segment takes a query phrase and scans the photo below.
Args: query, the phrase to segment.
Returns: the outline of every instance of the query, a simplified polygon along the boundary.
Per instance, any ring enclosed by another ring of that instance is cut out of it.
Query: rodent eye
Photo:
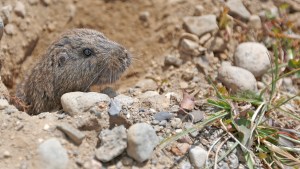
[[[88,57],[92,55],[92,50],[88,48],[86,48],[83,50],[83,54]]]

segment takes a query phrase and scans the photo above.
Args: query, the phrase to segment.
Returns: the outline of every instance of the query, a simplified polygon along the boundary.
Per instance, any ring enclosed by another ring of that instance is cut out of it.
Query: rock
[[[79,113],[89,111],[89,109],[100,104],[101,104],[101,106],[109,108],[108,107],[108,106],[110,103],[110,99],[107,95],[99,93],[93,92],[83,93],[85,92],[71,92],[63,95],[62,95],[61,99],[61,103],[64,111],[69,113],[72,116]]]
[[[199,47],[198,43],[195,42],[188,39],[183,39],[180,41],[179,48],[180,52],[182,52],[189,55],[196,56],[200,54]]]
[[[139,14],[139,19],[144,22],[148,22],[150,17],[150,15],[149,11],[144,11]]]
[[[208,152],[202,148],[198,146],[196,146],[192,147],[189,151],[189,157],[190,161],[194,167],[198,169],[199,167],[199,169],[204,167],[208,154]]]
[[[257,89],[256,80],[253,74],[247,70],[239,67],[229,65],[223,62],[219,70],[218,71],[218,79],[229,89],[233,92],[244,91],[256,91]]]
[[[181,163],[180,169],[191,169],[192,167],[193,166],[189,163],[191,162],[185,161]]]
[[[47,6],[51,5],[51,1],[53,0],[41,0],[44,5]]]
[[[132,166],[133,162],[133,159],[126,156],[125,155],[122,159],[122,164],[125,166]]]
[[[159,93],[155,91],[148,91],[140,95],[140,101],[142,104],[142,106],[145,106],[150,108],[157,109],[162,111],[164,109],[169,107],[170,103],[170,99],[162,95],[159,95]]]
[[[11,22],[11,15],[12,9],[13,9],[11,5],[8,5],[1,8],[1,10],[2,18],[4,22],[4,25],[6,25]]]
[[[143,123],[138,123],[133,125],[128,129],[128,133],[127,135],[128,139],[128,143],[127,154],[134,159],[139,162],[142,162],[150,158],[154,148],[159,143],[159,139],[155,132],[155,131],[149,124]]]
[[[16,34],[16,30],[14,25],[12,24],[7,24],[4,29],[5,29],[5,33],[9,35],[15,35]]]
[[[26,14],[26,11],[25,6],[21,1],[17,1],[14,9],[15,13],[19,16],[24,18]]]
[[[210,64],[209,59],[207,55],[204,55],[200,57],[196,57],[194,58],[194,62],[196,65],[198,70],[204,74],[207,75],[213,70],[211,65]]]
[[[164,64],[166,66],[171,66],[180,67],[178,66],[182,65],[183,61],[179,58],[172,55],[168,55],[165,57]]]
[[[173,118],[171,121],[171,126],[176,129],[178,129],[182,127],[182,120],[179,118]]]
[[[177,143],[176,145],[172,146],[171,150],[173,154],[177,156],[181,156],[185,154],[187,154],[185,153],[189,150],[190,146],[188,143]]]
[[[2,19],[0,15],[0,40],[1,40],[3,35],[4,29],[4,24]],[[1,69],[1,68],[0,67],[0,69]]]
[[[209,50],[212,51],[217,52],[221,52],[225,50],[226,48],[226,44],[223,39],[219,37],[214,37],[216,38],[212,38],[207,41],[204,46],[205,47]]]
[[[117,96],[119,94],[111,88],[110,87],[106,87],[106,88],[100,91],[100,93],[106,94],[107,95],[111,98],[113,98]]]
[[[55,138],[52,138],[45,141],[41,144],[40,144],[38,148],[39,162],[40,167],[37,168],[52,169],[66,169],[69,161],[67,152],[62,146],[59,141]]]
[[[204,11],[204,7],[201,5],[196,5],[195,8],[194,16],[201,16],[202,15]]]
[[[238,46],[234,54],[234,62],[236,66],[243,68],[251,72],[255,77],[259,77],[266,73],[271,66],[270,59],[269,57],[267,48],[263,45],[259,43],[253,42],[244,42]]]
[[[0,110],[2,110],[6,109],[9,105],[8,101],[5,99],[0,99]]]
[[[196,35],[200,37],[201,36],[206,33],[218,30],[219,29],[218,26],[215,15],[205,15],[203,16],[188,16],[183,18],[184,26],[187,31]]]
[[[90,160],[85,162],[82,167],[85,169],[102,169],[103,167],[101,163],[101,162],[98,161],[94,159],[92,159]]]
[[[160,122],[161,121],[166,120],[170,120],[173,116],[174,118],[174,115],[168,112],[159,112],[154,115],[154,119]]]
[[[250,28],[257,29],[261,29],[262,27],[262,25],[260,17],[257,15],[251,15],[249,19],[249,20],[248,24]]]
[[[229,0],[226,2],[226,6],[230,9],[230,14],[235,15],[242,18],[242,19],[247,20],[249,19],[251,15],[249,11],[248,11],[244,5],[241,0]]]
[[[32,5],[36,5],[38,2],[38,0],[28,0],[29,4]]]
[[[209,40],[212,36],[210,33],[208,33],[204,34],[204,35],[200,37],[199,42],[199,44],[203,45],[203,44]]]
[[[187,129],[193,128],[194,127],[193,123],[189,122],[185,122],[184,124],[184,128]],[[194,136],[194,138],[198,136],[199,132],[197,129],[196,131],[195,131],[189,134],[192,136],[193,138]]]
[[[195,110],[193,111],[189,114],[193,116],[193,122],[196,123],[204,119],[204,112],[199,110]]]
[[[120,112],[121,111],[123,106],[127,107],[132,105],[135,101],[134,99],[128,96],[122,94],[117,96],[111,100],[111,106],[110,104],[109,114],[112,116],[117,116]]]
[[[59,125],[58,124],[57,128],[67,135],[75,144],[80,145],[85,137],[85,134],[80,131],[77,129],[66,123],[64,123]]]
[[[155,90],[159,87],[158,86],[154,80],[152,79],[142,79],[144,80],[140,80],[135,86],[135,87],[140,88],[141,88],[143,92],[148,91]]]
[[[111,102],[110,107],[108,111],[110,116],[118,116],[122,109],[122,105],[117,100],[113,100],[112,98]]]
[[[124,126],[123,125],[114,128],[111,130],[106,129],[101,132],[99,136],[101,143],[100,147],[96,150],[96,158],[101,161],[103,162],[107,162],[120,155],[127,147],[127,139],[126,130]]]
[[[229,155],[228,158],[230,165],[229,163],[229,167],[232,169],[234,169],[238,168],[239,164],[239,160],[237,156],[236,155],[232,153],[232,154]]]
[[[197,43],[199,40],[198,36],[197,35],[185,32],[182,34],[181,33],[180,40],[185,39],[187,39]]]

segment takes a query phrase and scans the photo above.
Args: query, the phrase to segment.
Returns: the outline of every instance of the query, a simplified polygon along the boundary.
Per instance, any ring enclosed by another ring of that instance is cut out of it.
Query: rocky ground
[[[191,0],[137,0],[120,1],[116,0],[83,1],[71,0],[60,1],[56,0],[39,0],[17,1],[0,0],[0,57],[1,61],[0,110],[0,168],[11,169],[36,169],[43,168],[52,169],[81,168],[86,169],[111,168],[178,168],[182,169],[197,168],[248,168],[247,159],[243,156],[244,149],[238,146],[221,158],[237,142],[229,133],[234,130],[228,126],[230,118],[221,115],[227,128],[222,127],[222,120],[211,124],[205,123],[212,117],[218,116],[221,109],[208,104],[209,99],[217,99],[214,83],[219,92],[225,95],[232,95],[243,92],[258,93],[264,90],[272,81],[272,73],[277,61],[275,56],[279,55],[280,66],[277,70],[282,74],[295,70],[299,69],[300,2],[296,0],[255,0],[251,1],[229,0],[205,0],[201,1]],[[10,101],[15,100],[14,93],[48,46],[61,32],[74,27],[92,28],[102,32],[108,37],[127,47],[132,54],[134,63],[116,84],[105,86],[93,86],[88,93],[77,92],[64,94],[61,100],[63,110],[55,112],[42,112],[34,117],[14,107]],[[294,163],[289,164],[299,169],[299,151],[300,123],[299,117],[300,103],[299,92],[300,85],[299,72],[279,79],[275,88],[276,96],[268,93],[264,97],[274,96],[271,101],[282,102],[282,98],[296,97],[284,105],[281,111],[270,109],[263,118],[265,123],[274,128],[281,128],[280,133],[287,132],[295,141],[279,138],[278,145],[293,149]],[[232,100],[233,113],[240,112],[234,116],[240,117],[246,112],[252,115],[260,107],[250,101],[236,102]],[[272,151],[265,154],[257,151],[255,145],[247,147],[257,155],[254,159],[254,168],[277,168],[267,164],[265,155],[271,155]],[[277,165],[282,168],[288,168],[287,164]],[[291,110],[292,115],[282,110]],[[171,137],[179,135],[173,142]],[[209,83],[210,78],[213,84]]]

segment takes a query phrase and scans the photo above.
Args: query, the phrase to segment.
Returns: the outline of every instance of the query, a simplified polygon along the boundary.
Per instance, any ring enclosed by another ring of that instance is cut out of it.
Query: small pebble
[[[58,124],[57,128],[67,135],[76,145],[80,145],[85,137],[85,134],[80,131],[77,129],[66,123],[64,123],[59,125]]]
[[[15,13],[19,16],[24,18],[26,14],[26,11],[25,6],[21,1],[17,1],[14,9]]]
[[[159,121],[168,120],[170,120],[173,116],[174,118],[174,115],[168,112],[159,112],[154,115],[155,120]]]

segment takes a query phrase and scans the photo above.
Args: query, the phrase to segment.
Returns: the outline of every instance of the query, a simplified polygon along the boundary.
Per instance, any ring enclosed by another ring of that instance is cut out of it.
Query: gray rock
[[[182,39],[180,42],[179,48],[180,52],[182,52],[186,54],[193,55],[191,56],[196,56],[200,54],[199,47],[198,43],[195,42],[191,40],[187,39]]]
[[[159,139],[156,134],[154,129],[148,124],[144,123],[139,123],[132,125],[128,130],[128,143],[127,154],[134,159],[139,162],[142,162],[150,158],[154,148],[159,143]]]
[[[85,137],[85,134],[80,131],[77,129],[66,123],[64,123],[59,125],[58,124],[57,128],[67,135],[75,144],[80,145]]]
[[[25,5],[20,1],[17,1],[15,6],[14,10],[17,15],[21,17],[25,17],[26,13]]]
[[[173,118],[171,121],[171,126],[176,129],[178,129],[182,127],[182,120],[179,118]]]
[[[257,15],[251,15],[249,19],[249,20],[248,24],[250,28],[257,29],[261,29],[262,27],[262,25],[260,17]]]
[[[204,119],[204,112],[199,110],[195,110],[193,111],[189,114],[193,116],[193,122],[196,123]]]
[[[235,52],[234,57],[234,62],[236,66],[243,68],[251,72],[255,77],[259,77],[263,75],[263,74],[267,72],[271,65],[269,57],[267,48],[263,45],[259,43],[253,42],[246,42],[239,45],[238,46]]]
[[[8,101],[5,99],[0,99],[0,110],[2,110],[6,109],[9,105]]]
[[[132,166],[133,162],[133,159],[129,157],[125,156],[122,158],[122,164],[125,166]]]
[[[182,65],[183,61],[179,58],[172,55],[169,55],[165,57],[164,64],[167,66],[171,66],[180,67],[178,66]]]
[[[218,71],[218,79],[229,89],[233,92],[244,91],[256,91],[257,89],[257,85],[256,80],[253,74],[247,70],[239,67],[233,66],[231,66],[223,62],[219,70]]]
[[[231,154],[228,156],[229,164],[230,162],[229,166],[231,169],[235,169],[239,167],[239,161],[238,157],[234,154]]]
[[[72,93],[67,93],[62,96],[61,99],[61,103],[64,111],[69,113],[72,116],[82,112],[86,112],[90,110],[89,109],[101,103],[105,104],[107,107],[108,108],[109,103],[110,105],[110,99],[107,95],[99,93],[93,92],[83,93],[85,92],[70,92]]]
[[[111,100],[111,104],[110,106],[109,113],[111,116],[115,116],[119,115],[120,111],[121,111],[123,106],[127,107],[132,105],[135,101],[133,98],[122,94],[117,96]]]
[[[189,157],[190,161],[195,168],[199,169],[204,167],[205,163],[207,158],[208,152],[202,148],[198,146],[196,146],[192,147],[189,151]]]
[[[4,29],[4,24],[2,19],[0,15],[0,40],[1,40],[3,35]]]
[[[154,115],[154,119],[158,121],[169,120],[173,117],[175,116],[169,112],[159,112]]]
[[[51,169],[66,169],[68,164],[69,159],[66,151],[62,146],[59,141],[55,138],[52,138],[45,141],[41,144],[39,145],[38,150],[39,159],[39,163],[38,163],[40,167],[38,168]]]
[[[193,123],[189,122],[185,122],[184,124],[184,128],[186,129],[190,129],[190,128],[194,127]],[[199,133],[199,131],[195,130],[197,131],[195,131],[189,134],[193,137],[197,137],[197,136]]]
[[[127,145],[127,139],[126,130],[124,126],[123,125],[114,128],[111,130],[106,129],[101,132],[99,136],[101,143],[100,147],[96,150],[96,158],[99,160],[103,162],[107,162],[118,156],[126,149]]]
[[[200,37],[201,36],[206,33],[218,30],[219,29],[218,26],[215,15],[205,15],[203,16],[188,16],[183,18],[184,23],[184,27],[186,28],[188,32],[192,33]]]
[[[241,0],[229,0],[226,2],[226,6],[230,9],[230,14],[239,16],[240,17],[243,19],[247,20],[249,19],[251,14],[250,13],[246,8],[242,2]]]
[[[182,163],[180,167],[180,169],[191,169],[192,168],[192,164],[191,166],[190,162],[186,161]]]
[[[104,89],[99,92],[107,95],[111,98],[113,98],[117,96],[119,94],[115,93],[117,92],[112,89],[113,88],[108,87]]]

